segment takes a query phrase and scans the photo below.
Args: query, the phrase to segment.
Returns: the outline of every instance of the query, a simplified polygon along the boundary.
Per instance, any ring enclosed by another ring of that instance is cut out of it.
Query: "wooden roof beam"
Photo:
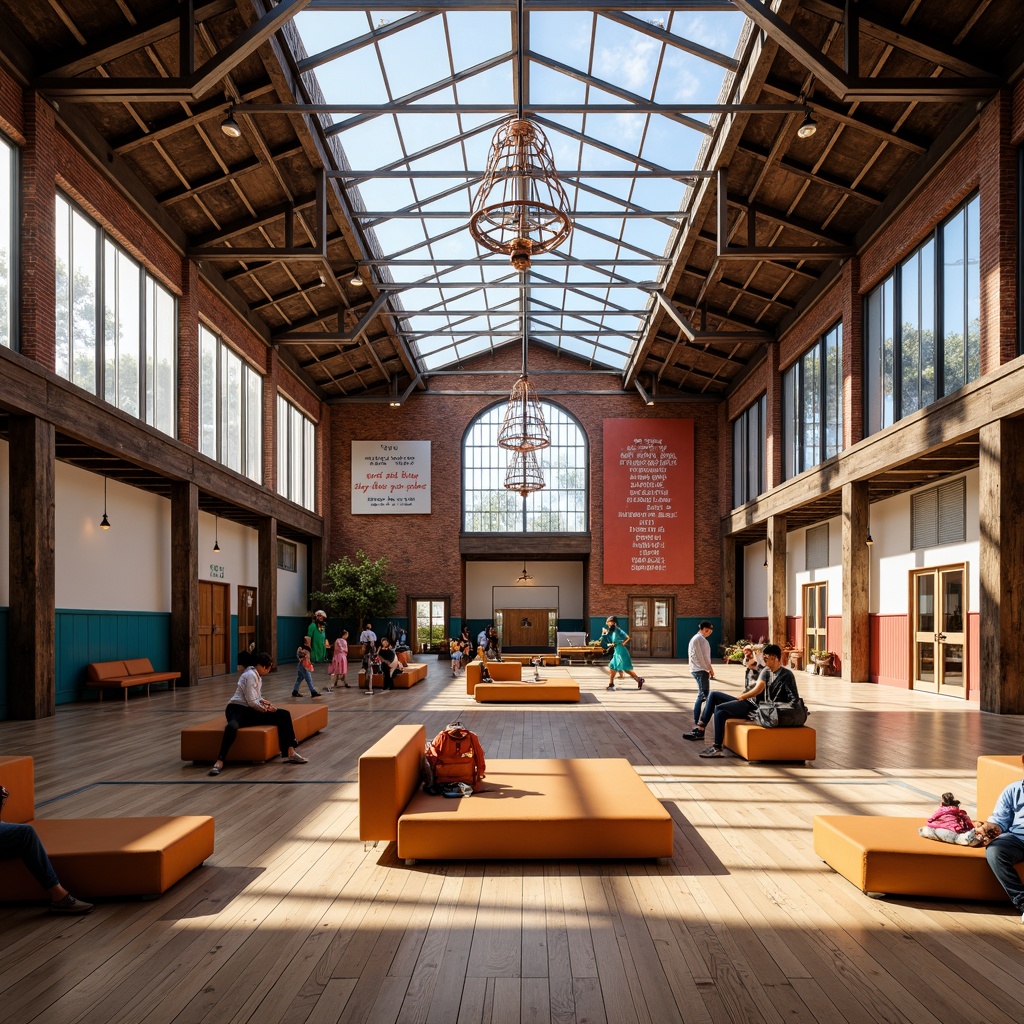
[[[871,205],[879,205],[885,197],[855,187],[821,171],[816,171],[787,158],[779,158],[774,161],[775,165],[786,172],[816,183],[832,190],[838,191]],[[762,161],[767,161],[770,156],[769,151],[748,142],[741,141],[738,150]]]

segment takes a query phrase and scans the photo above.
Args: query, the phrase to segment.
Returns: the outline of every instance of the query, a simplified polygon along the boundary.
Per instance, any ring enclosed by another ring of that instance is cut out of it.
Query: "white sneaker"
[[[295,752],[287,757],[282,759],[283,763],[300,764],[304,764],[309,763],[307,759],[297,752]]]
[[[614,691],[617,689],[614,683],[610,683],[606,688],[606,690],[610,691]]]
[[[723,749],[712,745],[707,747],[699,753],[699,756],[703,758],[724,757]]]

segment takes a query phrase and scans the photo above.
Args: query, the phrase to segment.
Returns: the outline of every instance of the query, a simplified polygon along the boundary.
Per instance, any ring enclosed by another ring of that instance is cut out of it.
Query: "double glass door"
[[[634,657],[669,658],[673,657],[673,639],[675,623],[672,598],[664,598],[630,597],[629,602],[629,617],[630,651]]]
[[[966,694],[966,667],[965,662],[966,640],[966,573],[964,565],[913,572],[912,576],[913,615],[912,632],[912,675],[914,688],[964,698]]]

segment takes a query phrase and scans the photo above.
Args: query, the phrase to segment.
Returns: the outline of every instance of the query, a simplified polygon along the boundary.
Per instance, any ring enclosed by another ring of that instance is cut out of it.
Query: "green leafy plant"
[[[312,592],[310,598],[314,607],[324,607],[330,612],[357,624],[360,629],[365,622],[394,613],[397,591],[395,585],[388,580],[389,563],[386,555],[372,561],[361,549],[353,559],[345,556],[327,566],[325,573],[326,590]]]

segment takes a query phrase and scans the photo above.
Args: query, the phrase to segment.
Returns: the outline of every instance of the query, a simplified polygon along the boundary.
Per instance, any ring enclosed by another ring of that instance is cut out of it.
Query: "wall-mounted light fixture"
[[[215,543],[212,550],[216,553],[220,553],[219,538],[219,516],[215,515]]]
[[[100,528],[105,531],[110,529],[111,525],[108,518],[107,511],[107,478],[104,476],[104,506],[103,513],[100,524]]]
[[[234,106],[229,109],[227,116],[221,123],[220,127],[222,132],[228,137],[232,139],[240,138],[242,134],[242,130],[234,115]]]

